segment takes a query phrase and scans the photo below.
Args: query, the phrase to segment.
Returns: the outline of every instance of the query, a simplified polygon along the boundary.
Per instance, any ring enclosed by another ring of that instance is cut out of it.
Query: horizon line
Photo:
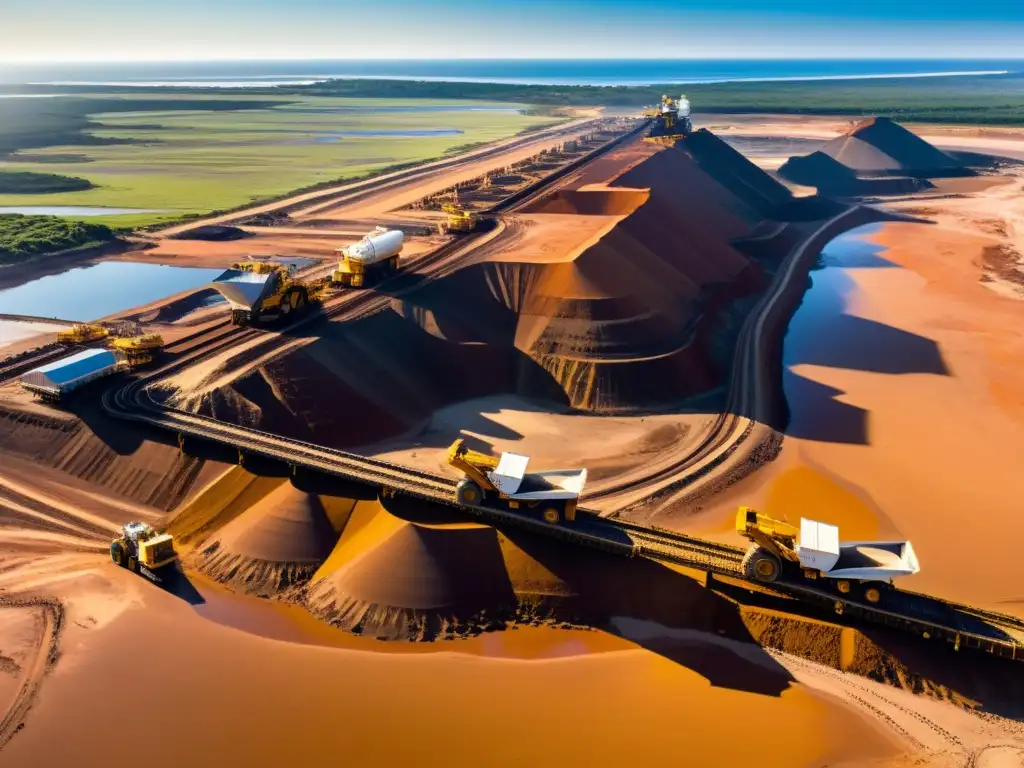
[[[621,56],[597,58],[588,57],[548,56],[542,57],[528,56],[476,57],[457,56],[445,57],[251,57],[219,57],[132,59],[0,59],[0,66],[19,65],[163,64],[188,63],[274,62],[447,62],[455,61],[478,62],[500,62],[555,61],[578,62],[639,61],[666,62],[736,61],[806,61],[839,62],[856,61],[911,62],[990,61],[1008,62],[1013,61],[1024,61],[1024,55],[987,57],[969,56],[946,56],[937,58],[905,56],[851,56],[839,57],[795,56],[709,56],[660,57],[656,56]]]

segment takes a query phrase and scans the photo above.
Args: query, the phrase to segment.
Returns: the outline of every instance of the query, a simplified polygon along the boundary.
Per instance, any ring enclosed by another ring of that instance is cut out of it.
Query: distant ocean
[[[1024,59],[1005,61],[965,60],[514,60],[359,61],[337,60],[302,60],[73,64],[33,65],[0,64],[0,84],[15,85],[37,84],[208,87],[245,87],[301,84],[336,78],[409,79],[439,81],[566,85],[628,85],[820,80],[1024,74]]]

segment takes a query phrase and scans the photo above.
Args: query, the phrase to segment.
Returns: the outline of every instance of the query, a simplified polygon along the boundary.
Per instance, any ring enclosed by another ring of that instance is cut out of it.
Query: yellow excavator
[[[121,354],[131,368],[152,363],[163,347],[165,340],[158,334],[144,334],[139,336],[127,337],[115,339],[108,344],[109,348]]]
[[[122,527],[121,535],[112,541],[110,548],[111,559],[114,564],[139,573],[156,582],[161,582],[174,570],[179,557],[174,547],[173,537],[168,534],[159,534],[148,524],[137,521],[132,521]]]
[[[77,344],[88,343],[103,340],[109,335],[108,329],[102,325],[92,324],[78,324],[65,331],[58,332],[57,337],[58,343],[73,344]]]

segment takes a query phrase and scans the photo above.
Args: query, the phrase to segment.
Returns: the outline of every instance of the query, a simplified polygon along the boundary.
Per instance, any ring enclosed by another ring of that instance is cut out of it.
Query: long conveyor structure
[[[712,576],[742,581],[743,549],[641,524],[600,517],[592,510],[579,509],[575,521],[552,525],[537,518],[487,506],[464,507],[455,503],[455,479],[402,465],[239,426],[167,406],[155,399],[151,386],[158,380],[236,342],[230,340],[179,360],[155,372],[107,390],[103,398],[103,409],[111,416],[174,432],[183,448],[188,440],[208,441],[233,448],[241,457],[262,457],[306,471],[352,480],[378,489],[383,495],[402,495],[435,503],[460,508],[486,521],[526,528],[536,533],[627,557],[639,557],[702,571]],[[870,604],[854,595],[834,592],[815,582],[794,581],[755,585],[758,591],[772,591],[849,617],[913,632],[923,638],[947,640],[956,648],[968,647],[1016,660],[1024,660],[1024,620],[916,593],[896,590],[888,593],[884,604]]]

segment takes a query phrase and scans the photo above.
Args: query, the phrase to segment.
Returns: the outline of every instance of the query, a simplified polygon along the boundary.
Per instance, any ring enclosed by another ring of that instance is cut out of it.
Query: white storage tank
[[[114,352],[104,349],[89,349],[29,371],[20,377],[20,382],[25,389],[48,400],[55,400],[90,382],[120,370],[121,364]]]
[[[404,240],[404,233],[400,230],[389,230],[383,227],[378,227],[360,241],[344,249],[344,254],[350,261],[359,263],[365,266],[386,260],[400,253],[402,249]]]

